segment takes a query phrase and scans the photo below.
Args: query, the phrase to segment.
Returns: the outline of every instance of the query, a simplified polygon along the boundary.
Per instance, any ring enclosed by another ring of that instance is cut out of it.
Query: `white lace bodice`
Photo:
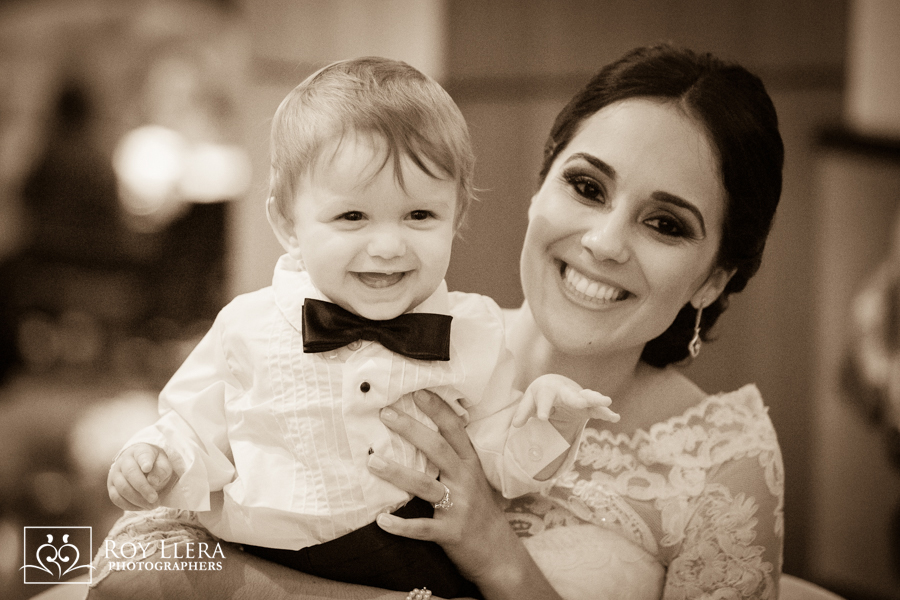
[[[508,518],[551,583],[566,599],[617,598],[713,599],[777,598],[777,584],[782,565],[784,474],[778,441],[758,389],[750,384],[732,393],[710,396],[681,415],[630,436],[614,435],[602,429],[602,422],[589,422],[575,467],[546,494],[513,499],[506,510]]]

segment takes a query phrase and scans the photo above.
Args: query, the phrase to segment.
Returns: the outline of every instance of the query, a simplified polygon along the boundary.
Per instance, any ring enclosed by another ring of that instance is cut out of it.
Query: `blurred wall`
[[[346,11],[346,3],[242,0],[252,33],[254,58],[247,100],[249,138],[257,168],[255,192],[233,214],[233,294],[267,285],[278,250],[263,217],[269,119],[285,93],[321,63],[358,54],[380,53],[407,60],[438,78],[458,102],[469,123],[478,159],[476,184],[483,190],[455,247],[448,279],[452,288],[489,294],[507,308],[522,302],[518,279],[518,254],[525,229],[527,203],[534,190],[543,141],[557,110],[598,67],[636,45],[665,41],[709,51],[744,64],[763,78],[777,106],[787,151],[784,193],[763,267],[746,292],[736,298],[718,329],[720,340],[706,347],[689,372],[707,391],[732,390],[749,381],[757,382],[767,402],[784,450],[787,475],[785,571],[802,575],[809,572],[808,541],[811,529],[811,455],[815,441],[811,425],[814,403],[814,278],[815,136],[821,125],[841,120],[847,2],[843,0],[756,1],[728,0],[528,0],[354,3],[363,12]]]

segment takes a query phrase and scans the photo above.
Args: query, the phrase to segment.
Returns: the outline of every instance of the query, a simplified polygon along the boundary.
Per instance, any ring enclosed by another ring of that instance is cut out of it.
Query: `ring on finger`
[[[450,499],[450,491],[448,487],[444,484],[442,482],[438,481],[444,488],[444,494],[442,498],[439,502],[433,504],[434,509],[447,509],[452,508],[453,504]]]
[[[431,591],[424,587],[422,589],[416,588],[409,593],[406,600],[425,600],[429,599],[433,595]]]

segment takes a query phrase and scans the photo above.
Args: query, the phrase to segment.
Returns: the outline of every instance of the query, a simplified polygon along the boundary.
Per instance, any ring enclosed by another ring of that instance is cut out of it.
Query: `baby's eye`
[[[433,217],[435,215],[431,211],[425,210],[415,210],[410,212],[410,220],[421,221],[426,220]]]
[[[338,220],[353,221],[359,221],[363,219],[364,215],[359,211],[348,211],[338,216]]]

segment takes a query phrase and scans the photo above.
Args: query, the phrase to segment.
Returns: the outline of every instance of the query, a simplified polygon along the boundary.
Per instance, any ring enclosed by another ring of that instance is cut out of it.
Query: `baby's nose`
[[[404,255],[406,251],[406,245],[402,238],[394,232],[388,231],[383,231],[373,235],[368,244],[367,251],[370,256],[386,259],[396,258]]]

